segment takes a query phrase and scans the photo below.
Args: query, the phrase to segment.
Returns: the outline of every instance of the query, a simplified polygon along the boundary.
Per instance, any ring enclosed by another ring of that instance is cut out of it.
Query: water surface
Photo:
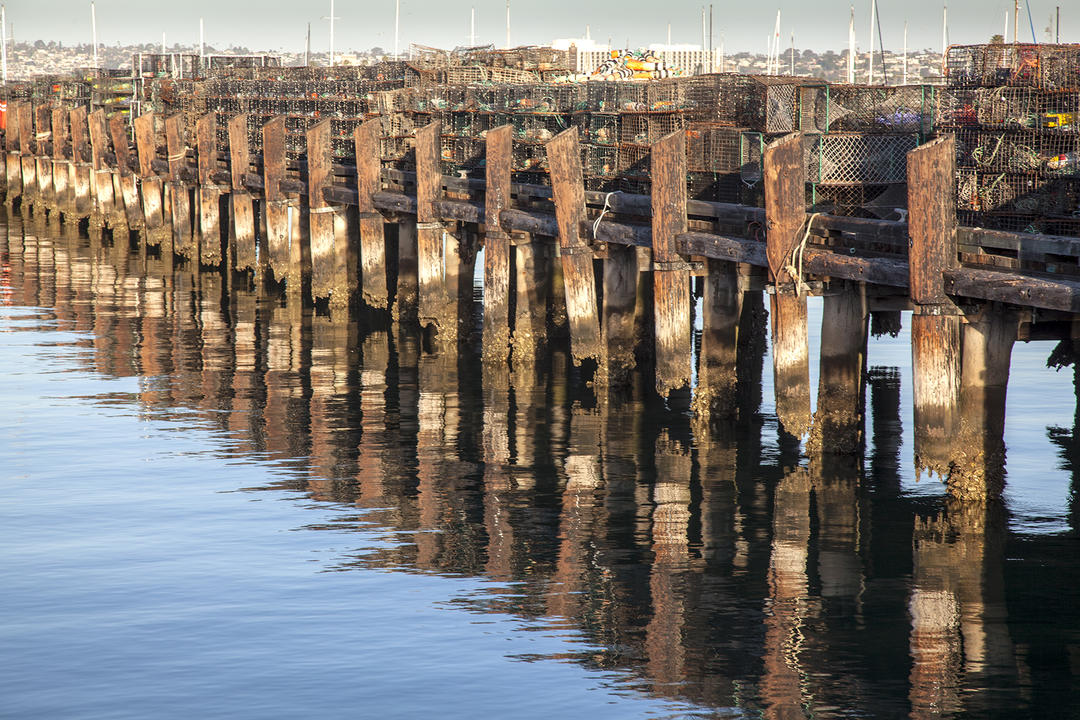
[[[1052,343],[1017,344],[1008,399],[1006,493],[1003,503],[975,510],[947,504],[940,481],[915,476],[911,450],[910,353],[906,335],[873,339],[869,350],[865,454],[852,459],[814,460],[777,426],[766,345],[746,339],[740,421],[701,430],[680,407],[668,407],[639,390],[603,403],[561,352],[544,358],[536,372],[484,375],[473,352],[434,352],[412,331],[380,331],[242,288],[216,274],[171,267],[119,244],[81,238],[14,217],[0,229],[0,538],[0,716],[17,718],[274,717],[1047,717],[1080,716],[1080,584],[1074,458],[1080,457],[1072,371],[1045,368]],[[811,302],[813,353],[821,308]]]

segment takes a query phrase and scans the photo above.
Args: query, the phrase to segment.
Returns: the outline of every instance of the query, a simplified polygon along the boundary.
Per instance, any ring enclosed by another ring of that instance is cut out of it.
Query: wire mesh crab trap
[[[687,128],[687,157],[689,172],[712,173],[740,173],[744,163],[744,130],[711,124],[694,123]],[[760,141],[760,134],[753,133],[753,140]],[[761,173],[749,173],[759,178]],[[755,153],[759,158],[761,153]]]
[[[617,115],[597,114],[591,114],[580,117],[583,126],[582,131],[583,138],[590,144],[605,146],[614,146],[619,142],[620,136],[619,132],[621,116]]]
[[[1035,87],[1051,91],[1070,90],[1080,90],[1080,46],[1047,44],[1042,45],[1013,43],[993,43],[983,45],[950,47],[947,51],[945,65],[949,85]]]
[[[631,145],[623,145],[619,148],[616,173],[622,177],[649,177],[651,153],[649,146]]]
[[[490,74],[487,69],[479,65],[468,65],[464,66],[456,66],[447,68],[446,73],[447,83],[455,85],[469,85],[485,83],[489,81]]]
[[[683,78],[669,78],[646,83],[646,102],[648,110],[652,112],[684,110],[687,106],[685,89],[687,85]]]
[[[569,115],[546,114],[514,114],[511,118],[514,129],[514,139],[520,142],[543,143],[552,139],[561,132],[571,126],[571,119]]]
[[[868,184],[821,186],[810,184],[807,189],[807,204],[812,212],[826,212],[836,215],[895,220],[903,218],[906,208],[906,184],[873,185]]]
[[[1046,168],[1051,159],[1075,149],[1076,142],[1069,143],[1069,136],[1064,136],[1065,142],[1053,142],[1058,138],[1048,137],[1041,133],[1025,130],[984,130],[964,129],[957,131],[957,168],[962,169],[973,169],[985,172],[1019,172],[1038,173]]]
[[[512,147],[512,167],[514,171],[548,172],[548,161],[546,149],[543,144],[538,143],[514,141]]]
[[[585,86],[574,84],[560,84],[540,83],[516,86],[511,89],[509,109],[515,112],[538,113],[568,113],[583,109],[585,101]]]
[[[818,185],[855,184],[861,183],[881,185],[906,182],[906,153],[918,146],[918,135],[891,135],[860,133],[845,133],[809,136],[805,151],[808,181]]]
[[[441,140],[441,151],[440,155],[442,172],[448,175],[467,175],[485,167],[485,145],[483,140],[479,138],[443,136]]]
[[[618,116],[619,142],[640,145],[649,145],[659,140],[673,132],[684,130],[687,124],[685,116],[680,113],[623,113]]]
[[[745,188],[737,172],[725,173],[703,172],[689,172],[687,178],[687,193],[689,199],[717,202],[732,203],[739,203],[743,201]]]
[[[689,83],[687,104],[693,120],[726,123],[736,126],[747,127],[759,132],[774,134],[794,131],[797,124],[797,104],[798,88],[811,83],[805,79],[730,74],[706,76],[708,80],[699,80]]]
[[[821,88],[813,88],[813,129],[819,132],[908,132],[929,133],[932,129],[934,106],[934,89],[929,86],[917,85],[872,87],[848,85],[829,85]],[[805,120],[809,114],[805,105],[811,94],[808,88],[800,88],[800,99],[804,104],[800,109],[800,119]]]
[[[479,135],[485,128],[480,125],[481,121],[487,118],[476,113],[461,111],[455,111],[448,114],[444,119],[443,133],[447,135],[466,137]]]
[[[397,163],[405,160],[409,154],[414,150],[415,137],[382,137],[380,140],[380,159],[384,162]]]
[[[586,144],[581,146],[583,173],[590,177],[614,177],[619,166],[619,148],[615,146],[610,146]]]
[[[1039,72],[1039,84],[1042,89],[1050,91],[1080,91],[1080,45],[1072,44],[1070,45],[1047,45],[1039,46],[1040,59]]]
[[[960,225],[1013,232],[1032,233],[1072,237],[1080,237],[1080,216],[1053,217],[1037,216],[1025,213],[997,212],[985,212],[965,210],[958,210],[957,219]]]
[[[1005,212],[1041,216],[1055,216],[1074,217],[1080,210],[1080,185],[1075,178],[1048,178],[1030,174],[963,170],[958,172],[957,193],[958,209],[983,213],[994,212]]]
[[[331,130],[332,152],[335,157],[346,158],[355,156],[355,146],[354,133],[357,126],[362,122],[362,118],[354,117],[350,118],[331,118]]]
[[[763,175],[763,161],[765,150],[765,138],[761,133],[754,131],[741,131],[739,135],[740,159],[739,176],[742,183],[747,187],[757,186],[761,182]]]
[[[1061,133],[1067,133],[1080,134],[1080,92],[1074,91],[1067,91],[1059,92],[1041,92],[1038,97],[1038,103],[1037,124],[1040,129]]]
[[[586,109],[591,112],[604,113],[631,112],[642,112],[648,109],[647,83],[638,81],[594,81],[586,84]]]

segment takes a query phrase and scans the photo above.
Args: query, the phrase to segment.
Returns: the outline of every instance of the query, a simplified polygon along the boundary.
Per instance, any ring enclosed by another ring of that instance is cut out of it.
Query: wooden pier
[[[840,456],[861,450],[867,337],[870,316],[877,313],[894,325],[897,311],[910,310],[917,464],[944,477],[953,496],[975,501],[1000,493],[1000,478],[987,476],[985,454],[960,449],[999,447],[1004,406],[1011,345],[1018,338],[1053,335],[1071,339],[1080,307],[1080,239],[966,228],[956,226],[954,138],[947,134],[908,152],[906,222],[806,213],[802,135],[794,132],[771,141],[764,152],[764,207],[692,200],[686,195],[687,149],[684,131],[672,132],[650,143],[652,195],[586,191],[577,130],[569,127],[545,143],[551,186],[513,182],[509,124],[486,132],[484,178],[445,177],[439,168],[438,120],[417,130],[415,172],[379,164],[375,119],[356,126],[351,159],[332,154],[329,119],[310,127],[301,163],[288,161],[284,117],[272,117],[261,126],[261,153],[248,147],[249,116],[235,115],[226,128],[228,152],[219,152],[217,116],[143,115],[134,119],[134,144],[123,118],[96,112],[10,101],[2,176],[8,209],[108,236],[120,247],[131,241],[163,259],[273,292],[285,292],[338,313],[356,313],[368,323],[420,324],[436,347],[449,348],[472,339],[474,262],[483,259],[482,348],[486,378],[529,367],[544,348],[561,345],[592,374],[599,398],[628,382],[629,370],[642,363],[654,368],[655,392],[674,403],[689,402],[700,419],[736,416],[744,318],[768,293],[777,415],[787,434],[810,437],[811,452]],[[812,417],[806,296],[823,295],[822,357],[817,412]],[[702,298],[700,359],[694,368],[694,296]]]

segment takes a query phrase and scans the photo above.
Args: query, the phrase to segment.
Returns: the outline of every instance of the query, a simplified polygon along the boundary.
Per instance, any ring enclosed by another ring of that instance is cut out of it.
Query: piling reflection
[[[642,392],[652,381],[639,366],[627,392],[596,397],[563,352],[546,350],[511,368],[481,364],[473,345],[440,346],[406,324],[371,330],[346,312],[318,313],[291,298],[257,293],[218,274],[171,266],[108,238],[50,238],[14,219],[1,237],[4,275],[14,304],[48,306],[62,325],[92,334],[91,370],[115,376],[139,375],[141,411],[196,420],[213,431],[236,461],[266,460],[274,470],[270,489],[301,491],[313,500],[351,507],[332,528],[377,527],[387,540],[377,547],[342,551],[333,567],[483,576],[492,580],[487,596],[456,599],[474,613],[510,613],[572,636],[580,651],[557,658],[627,673],[639,690],[719,712],[732,708],[767,717],[987,715],[1004,706],[1027,712],[1054,707],[1075,682],[1076,668],[1028,661],[1043,650],[1076,647],[1080,632],[1075,611],[1061,615],[1055,639],[1017,628],[1009,613],[1036,613],[1045,593],[1074,597],[1075,563],[1060,575],[1042,574],[1038,593],[1007,571],[1008,511],[1002,503],[947,503],[939,514],[901,492],[901,395],[897,368],[865,368],[866,300],[856,287],[836,297],[831,313],[864,332],[854,352],[823,358],[816,435],[806,457],[788,432],[764,432],[777,422],[761,410],[766,310],[761,291],[749,291],[730,271],[711,311],[723,316],[704,345],[717,358],[734,354],[738,375],[716,377],[717,394],[735,407],[702,423]],[[869,450],[861,434],[866,383],[870,385]],[[1055,434],[1067,458],[1075,458],[1074,432]]]

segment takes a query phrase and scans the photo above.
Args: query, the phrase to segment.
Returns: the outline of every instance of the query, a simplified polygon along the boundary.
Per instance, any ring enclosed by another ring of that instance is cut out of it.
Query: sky
[[[97,0],[98,41],[105,44],[147,42],[160,43],[164,31],[167,44],[198,45],[200,16],[204,21],[206,43],[216,47],[245,46],[252,50],[302,50],[307,23],[311,23],[313,50],[326,50],[329,44],[330,0],[311,0],[299,3],[285,0],[190,0],[171,4],[134,0]],[[609,0],[603,3],[580,0],[511,0],[511,44],[548,44],[556,37],[582,37],[588,24],[593,38],[622,47],[638,47],[667,40],[669,22],[672,42],[701,44],[701,0]],[[789,44],[794,31],[796,48],[837,51],[846,48],[851,0],[817,0],[813,2],[714,2],[714,42],[718,47],[722,37],[727,52],[764,52],[779,8],[784,46]],[[476,43],[506,44],[506,0],[401,0],[400,45],[403,50],[412,42],[446,48],[469,43],[471,8],[476,8]],[[90,42],[90,0],[7,0],[6,10],[16,41],[55,40],[68,44]],[[394,49],[394,0],[335,0],[335,50]],[[885,49],[902,50],[904,21],[908,21],[908,48],[942,49],[942,0],[877,0]],[[986,42],[992,34],[1003,32],[1007,13],[1012,37],[1012,0],[954,0],[949,3],[949,41],[958,44]],[[1056,5],[1062,5],[1061,41],[1080,42],[1080,8],[1071,0],[1029,0],[1037,38],[1043,42]],[[854,4],[857,42],[861,51],[870,47],[870,0],[858,0]],[[1020,40],[1032,41],[1025,8],[1021,10]]]

